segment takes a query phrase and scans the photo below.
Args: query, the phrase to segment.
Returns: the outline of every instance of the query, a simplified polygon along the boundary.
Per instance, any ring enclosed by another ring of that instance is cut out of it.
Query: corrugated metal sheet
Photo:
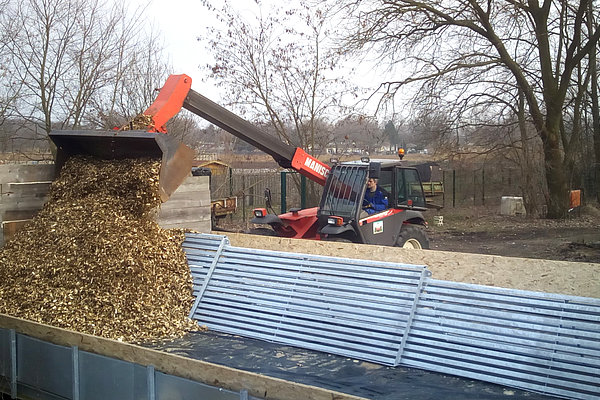
[[[416,266],[232,247],[226,237],[217,235],[189,234],[184,245],[194,280],[197,299],[191,314],[201,324],[214,330],[391,365],[401,365],[461,376],[567,398],[584,399],[600,399],[600,299],[595,299],[473,285],[432,279],[425,266]]]
[[[482,286],[428,279],[420,298],[401,361],[402,365],[420,368],[487,381],[554,395],[582,399],[600,399],[600,300],[596,299]]]
[[[391,365],[395,364],[409,323],[412,318],[416,296],[428,272],[425,267],[387,263],[240,248],[226,245],[227,238],[211,235],[188,235],[184,246],[195,283],[197,300],[191,315],[202,324],[213,330],[296,346]]]

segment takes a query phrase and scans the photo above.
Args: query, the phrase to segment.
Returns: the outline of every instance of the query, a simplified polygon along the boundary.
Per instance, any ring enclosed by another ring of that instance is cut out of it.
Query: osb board
[[[29,211],[34,213],[42,208],[46,201],[45,197],[41,198],[37,197],[20,197],[18,198],[4,199],[0,201],[0,218],[8,217],[12,212]],[[7,218],[2,220],[8,220]]]
[[[18,210],[18,209],[7,210],[3,212],[0,212],[1,218],[0,216],[0,221],[9,221],[28,220],[34,217],[37,213],[40,207],[35,208]],[[0,210],[2,209],[0,205]]]
[[[63,346],[77,346],[80,350],[139,364],[144,366],[151,365],[158,371],[169,374],[238,392],[245,388],[251,396],[269,399],[337,400],[366,400],[362,398],[334,391],[236,369],[207,362],[188,358],[110,339],[84,334],[5,315],[0,313],[0,327],[7,329],[13,329],[18,333]]]
[[[30,221],[29,219],[25,219],[27,220],[22,220],[10,221],[2,222],[1,224],[3,236],[6,240],[10,240],[10,238],[12,238],[16,232],[18,230]]]
[[[226,233],[233,246],[351,258],[368,259],[391,262],[425,265],[432,271],[432,277],[436,279],[524,290],[588,297],[600,298],[600,264],[494,256],[429,250],[412,250],[393,247],[282,238],[234,233]],[[213,232],[217,234],[224,234],[221,232]]]
[[[18,183],[4,183],[0,184],[0,221],[10,221],[30,218],[37,213],[38,210],[42,208],[46,201],[51,182],[20,182]]]
[[[21,197],[26,196],[41,197],[45,197],[49,190],[51,183],[50,181],[41,182],[35,181],[37,182],[14,182],[0,183],[0,195],[2,196],[2,200],[6,199],[10,199],[12,197]]]
[[[23,220],[32,218],[43,206],[47,199],[47,195],[52,181],[44,181],[42,180],[54,177],[54,165],[1,165],[0,172],[0,221],[2,225],[0,232],[0,246],[10,239],[18,229],[24,225]]]

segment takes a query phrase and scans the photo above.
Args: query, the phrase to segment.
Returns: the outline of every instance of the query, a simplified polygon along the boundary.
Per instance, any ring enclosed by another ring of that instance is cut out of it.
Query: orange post
[[[581,190],[571,190],[569,194],[570,194],[570,199],[569,208],[575,208],[581,206]]]

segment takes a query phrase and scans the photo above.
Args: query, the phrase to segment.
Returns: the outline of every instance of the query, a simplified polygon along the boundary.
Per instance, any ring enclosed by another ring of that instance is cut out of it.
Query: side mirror
[[[379,162],[370,162],[369,164],[369,168],[368,172],[369,174],[369,178],[372,178],[379,179],[381,170],[381,163]]]

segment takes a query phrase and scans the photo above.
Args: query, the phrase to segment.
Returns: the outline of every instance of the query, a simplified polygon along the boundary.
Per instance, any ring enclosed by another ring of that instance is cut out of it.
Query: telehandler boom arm
[[[166,201],[190,173],[195,152],[166,133],[166,122],[179,112],[182,107],[218,126],[272,156],[279,165],[285,168],[291,168],[323,186],[330,168],[301,149],[289,145],[262,131],[253,125],[191,89],[191,77],[183,75],[170,75],[154,102],[147,110],[121,129],[113,130],[66,130],[55,130],[48,134],[56,146],[55,166],[58,172],[68,157],[79,155],[87,155],[105,159],[156,157],[162,157],[159,186],[161,201]]]
[[[324,186],[330,167],[313,157],[300,148],[295,148],[262,131],[252,124],[191,89],[191,77],[183,75],[171,75],[161,89],[154,103],[143,113],[152,118],[154,125],[151,129],[157,132],[166,132],[165,126],[166,122],[184,108],[214,124],[270,155],[282,168],[291,168],[310,179]]]

